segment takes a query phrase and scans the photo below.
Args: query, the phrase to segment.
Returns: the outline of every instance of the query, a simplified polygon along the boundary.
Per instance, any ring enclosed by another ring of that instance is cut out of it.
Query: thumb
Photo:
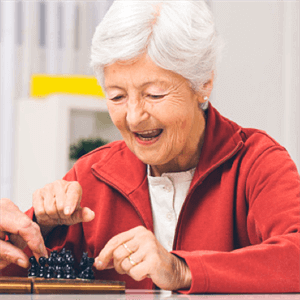
[[[83,207],[81,211],[82,213],[82,222],[89,222],[93,220],[95,216],[95,212],[90,209],[91,208],[85,207],[84,208]]]
[[[83,222],[89,222],[93,220],[95,216],[95,213],[90,208],[86,207],[82,208],[80,207],[79,209],[74,212],[71,216],[72,222],[72,224],[75,224]]]

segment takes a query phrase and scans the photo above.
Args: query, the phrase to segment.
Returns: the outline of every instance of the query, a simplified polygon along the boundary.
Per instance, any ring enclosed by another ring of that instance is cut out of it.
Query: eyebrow
[[[154,81],[150,81],[145,83],[140,86],[143,87],[144,87],[148,85],[155,84],[165,85],[167,82],[163,80],[156,80]]]
[[[139,88],[143,88],[149,85],[156,84],[158,84],[162,86],[166,85],[167,81],[161,80],[155,80],[153,81],[149,81],[144,83],[139,86]],[[117,85],[112,85],[114,86],[108,86],[104,89],[112,89],[114,88],[119,89],[123,89],[123,88]]]

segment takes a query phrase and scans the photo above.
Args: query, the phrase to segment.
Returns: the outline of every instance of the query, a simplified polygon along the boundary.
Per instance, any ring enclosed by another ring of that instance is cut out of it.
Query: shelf
[[[67,172],[71,166],[69,158],[69,153],[70,145],[77,142],[80,138],[95,138],[100,137],[106,140],[111,141],[122,139],[121,135],[117,129],[113,124],[108,113],[105,99],[84,96],[64,95],[52,95],[45,99],[38,100],[29,98],[18,101],[18,107],[15,158],[14,191],[13,200],[23,212],[31,207],[32,199],[32,195],[35,190],[41,188],[46,184],[62,178]]]

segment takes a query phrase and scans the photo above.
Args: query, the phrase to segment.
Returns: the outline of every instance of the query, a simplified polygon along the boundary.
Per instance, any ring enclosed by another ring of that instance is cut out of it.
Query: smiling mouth
[[[163,130],[161,129],[154,129],[156,130],[151,130],[140,132],[134,132],[134,133],[140,140],[145,141],[150,141],[156,138],[161,134]]]

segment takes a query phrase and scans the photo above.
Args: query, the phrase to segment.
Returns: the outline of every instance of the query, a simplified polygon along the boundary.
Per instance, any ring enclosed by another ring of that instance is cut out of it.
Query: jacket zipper
[[[187,206],[194,192],[202,183],[209,174],[210,174],[226,161],[233,157],[242,147],[244,143],[242,142],[244,141],[240,141],[237,145],[235,149],[222,160],[218,163],[212,167],[204,174],[202,176],[194,186],[187,196],[187,197],[181,209],[178,219],[175,232],[172,249],[175,250],[178,238],[178,230],[179,224],[180,224]]]

